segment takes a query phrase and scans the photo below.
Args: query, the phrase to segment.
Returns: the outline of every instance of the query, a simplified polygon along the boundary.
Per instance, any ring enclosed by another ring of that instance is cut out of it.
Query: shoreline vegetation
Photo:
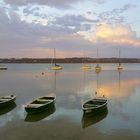
[[[85,63],[140,63],[140,58],[86,58],[85,61]],[[0,58],[0,63],[51,63],[52,59],[53,58]],[[56,63],[83,63],[83,59],[82,57],[78,58],[79,57],[74,57],[72,58],[57,58],[55,59]]]

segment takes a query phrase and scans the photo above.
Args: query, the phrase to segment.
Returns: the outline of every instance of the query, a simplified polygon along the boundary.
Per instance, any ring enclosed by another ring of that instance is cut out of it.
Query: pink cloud
[[[132,30],[130,26],[124,25],[115,25],[115,26],[108,24],[102,24],[104,25],[96,26],[95,31],[90,33],[86,35],[87,34],[84,34],[85,38],[91,41],[92,42],[97,44],[104,43],[113,45],[128,46],[140,47],[140,40],[137,36],[135,31]]]

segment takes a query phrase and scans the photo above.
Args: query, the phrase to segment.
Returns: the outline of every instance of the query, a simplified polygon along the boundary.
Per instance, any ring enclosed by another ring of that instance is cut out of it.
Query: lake
[[[140,64],[123,64],[124,69],[120,73],[116,70],[117,64],[100,64],[102,68],[101,72],[97,74],[94,70],[84,71],[80,70],[81,64],[62,64],[64,70],[56,71],[49,70],[50,64],[5,64],[9,69],[5,71],[0,71],[0,90],[1,88],[0,96],[12,94],[17,95],[16,103],[7,108],[0,110],[0,140],[23,140],[27,139],[34,140],[89,140],[97,139],[114,140],[134,139],[139,140],[140,138],[140,90]],[[49,112],[40,114],[31,117],[24,111],[23,105],[37,97],[44,95],[49,95],[54,93],[56,96],[56,100],[55,107]],[[96,116],[84,117],[82,109],[82,104],[86,101],[96,96],[104,96],[108,98],[107,110],[100,115]],[[98,95],[95,95],[95,91],[97,91]],[[95,64],[90,65],[94,68]]]

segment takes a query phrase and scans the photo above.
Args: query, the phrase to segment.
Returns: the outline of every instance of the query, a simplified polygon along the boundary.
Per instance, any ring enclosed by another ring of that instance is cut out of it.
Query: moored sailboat
[[[90,70],[91,68],[91,66],[86,63],[86,56],[85,58],[84,56],[83,60],[82,64],[83,63],[81,68],[79,69],[84,70]]]
[[[55,47],[54,49],[54,57],[52,61],[52,64],[54,64],[51,68],[51,70],[62,70],[63,68],[63,67],[57,64],[56,64],[55,60],[56,62],[56,56]]]
[[[119,63],[117,67],[117,69],[120,70],[118,71],[123,70],[123,68],[120,61],[120,48],[119,50]]]
[[[82,65],[81,70],[90,70],[91,68],[92,67],[87,64],[83,64],[83,67]]]
[[[101,67],[98,62],[97,65],[96,64],[95,69],[96,73],[99,73],[101,71]],[[97,50],[97,59],[98,57],[98,48]]]

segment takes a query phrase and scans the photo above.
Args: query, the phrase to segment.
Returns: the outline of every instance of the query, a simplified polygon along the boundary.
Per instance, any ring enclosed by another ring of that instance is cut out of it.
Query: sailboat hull
[[[60,66],[53,66],[52,65],[51,70],[62,70],[62,67]]]
[[[91,68],[91,66],[87,65],[85,65],[81,67],[81,70],[90,70]]]

